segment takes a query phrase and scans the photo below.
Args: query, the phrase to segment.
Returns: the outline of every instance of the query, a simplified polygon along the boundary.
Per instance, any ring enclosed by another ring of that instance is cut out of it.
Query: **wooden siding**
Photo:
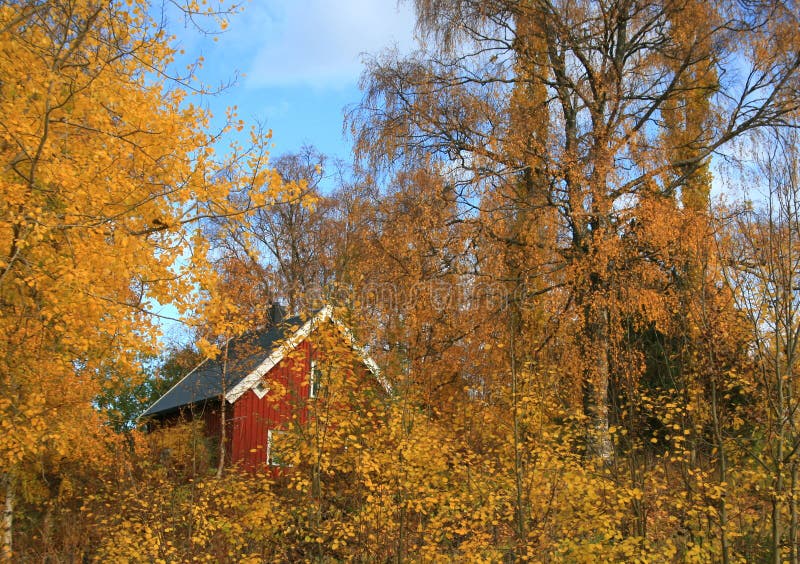
[[[272,429],[287,429],[295,417],[300,424],[304,424],[307,416],[306,401],[308,397],[311,350],[310,341],[304,341],[264,377],[270,388],[268,393],[259,399],[252,389],[243,394],[233,405],[232,426],[230,437],[230,450],[232,462],[248,469],[256,470],[266,466],[267,446],[267,430]]]
[[[251,389],[244,393],[232,404],[226,403],[226,462],[254,471],[263,470],[267,464],[268,430],[289,430],[295,425],[305,425],[308,420],[308,405],[311,364],[311,359],[324,360],[324,351],[317,350],[312,343],[313,339],[306,339],[265,375],[264,379],[270,390],[261,398]],[[349,379],[354,389],[339,397],[336,408],[345,410],[352,409],[363,401],[367,401],[383,390],[366,365],[360,364],[351,368]],[[162,425],[171,425],[182,419],[186,420],[202,418],[207,438],[220,439],[220,400],[214,399],[158,419]],[[279,470],[275,467],[266,469],[274,474]]]

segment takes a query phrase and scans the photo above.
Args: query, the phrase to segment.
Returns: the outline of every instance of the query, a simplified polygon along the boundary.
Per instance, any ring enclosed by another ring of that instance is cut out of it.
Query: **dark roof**
[[[228,351],[226,390],[230,390],[255,369],[287,337],[296,331],[317,312],[313,312],[311,316],[295,316],[267,329],[252,332],[230,341]],[[219,397],[222,393],[222,353],[214,360],[206,359],[145,411],[140,417],[148,417],[177,410],[181,407]]]

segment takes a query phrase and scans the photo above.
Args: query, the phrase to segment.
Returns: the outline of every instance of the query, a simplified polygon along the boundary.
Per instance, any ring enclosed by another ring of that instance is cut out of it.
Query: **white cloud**
[[[413,12],[407,1],[398,7],[395,0],[295,0],[288,2],[261,0],[257,8],[253,3],[243,16],[245,29],[237,30],[239,36],[247,38],[253,49],[251,62],[237,61],[238,65],[247,64],[247,85],[252,86],[294,86],[305,85],[322,88],[347,86],[355,83],[362,72],[362,53],[376,54],[388,47],[397,46],[402,53],[415,49]]]

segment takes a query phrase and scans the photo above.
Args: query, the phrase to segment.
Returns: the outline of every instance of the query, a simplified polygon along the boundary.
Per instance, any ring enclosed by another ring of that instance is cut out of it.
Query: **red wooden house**
[[[329,306],[307,315],[283,319],[280,308],[273,306],[271,313],[272,323],[268,328],[250,333],[229,342],[226,357],[223,353],[215,360],[205,360],[182,379],[145,411],[140,418],[167,426],[180,420],[202,418],[209,438],[221,437],[221,408],[225,409],[227,457],[231,463],[253,469],[280,464],[271,450],[274,435],[287,429],[290,423],[303,424],[307,417],[306,403],[318,393],[319,373],[316,367],[317,360],[326,354],[314,341],[314,334],[325,324],[334,329],[333,334],[356,355],[355,369],[363,372],[365,378],[388,391],[388,386],[374,361],[355,343],[349,330],[335,318]]]

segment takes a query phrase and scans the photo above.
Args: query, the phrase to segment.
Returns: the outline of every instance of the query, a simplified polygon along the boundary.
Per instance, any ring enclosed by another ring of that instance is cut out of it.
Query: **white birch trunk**
[[[13,519],[15,500],[15,495],[13,479],[10,474],[6,474],[3,481],[5,482],[5,503],[3,517],[3,536],[2,561],[10,563],[13,559]]]

